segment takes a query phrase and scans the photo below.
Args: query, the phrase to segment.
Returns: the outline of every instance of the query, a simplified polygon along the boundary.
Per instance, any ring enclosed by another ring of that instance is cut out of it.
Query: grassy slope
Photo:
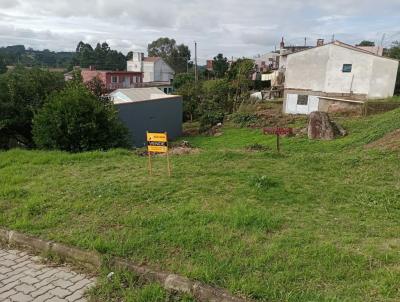
[[[351,131],[348,137],[330,142],[313,142],[299,138],[283,139],[283,156],[273,152],[247,153],[244,148],[249,144],[260,143],[274,148],[274,137],[262,136],[258,130],[227,128],[221,137],[196,137],[189,140],[203,151],[195,155],[172,157],[174,170],[172,179],[166,177],[165,158],[156,158],[157,177],[149,178],[146,173],[146,159],[120,149],[106,153],[97,152],[78,154],[16,150],[0,154],[0,225],[101,252],[123,256],[207,282],[256,299],[274,301],[372,301],[400,300],[400,253],[400,169],[399,154],[363,150],[363,145],[400,126],[400,110],[381,115],[342,122]]]

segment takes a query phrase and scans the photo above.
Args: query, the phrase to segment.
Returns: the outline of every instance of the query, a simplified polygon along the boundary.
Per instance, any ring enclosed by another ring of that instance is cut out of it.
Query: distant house
[[[393,97],[399,61],[393,59],[382,57],[373,53],[341,42],[336,41],[328,44],[323,44],[317,47],[288,55],[286,64],[284,102],[283,107],[284,113],[299,114],[308,114],[314,111],[336,112],[340,111],[359,110],[366,99],[375,99]]]
[[[152,87],[149,88],[118,89],[110,94],[110,98],[117,108],[119,113],[120,118],[130,131],[132,142],[136,147],[142,147],[146,145],[146,131],[153,132],[168,132],[168,138],[172,140],[180,136],[182,132],[182,97],[174,95],[167,95],[157,88]]]
[[[145,57],[143,53],[137,52],[133,52],[133,58],[127,62],[127,70],[133,72],[143,72],[143,83],[158,82],[171,83],[174,77],[175,72],[162,58],[158,57]]]
[[[106,87],[106,89],[111,91],[122,88],[129,88],[136,87],[143,82],[143,73],[139,72],[131,71],[113,71],[97,70],[91,66],[89,69],[82,69],[81,72],[84,83],[91,81],[93,78],[98,77],[100,78]]]
[[[379,56],[383,56],[384,48],[380,46],[364,46],[356,45],[356,47],[363,50],[368,51],[374,54]]]
[[[275,52],[271,52],[263,55],[258,56],[254,58],[255,64],[255,68],[257,72],[263,73],[278,69],[279,65],[279,54]]]

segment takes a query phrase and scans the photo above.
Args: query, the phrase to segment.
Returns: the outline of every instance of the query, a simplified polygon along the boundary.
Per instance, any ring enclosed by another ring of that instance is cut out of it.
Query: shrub
[[[247,127],[256,124],[258,121],[258,117],[256,114],[250,113],[246,113],[238,112],[232,115],[232,121],[237,124],[238,124],[242,127]]]
[[[220,111],[206,111],[200,118],[200,132],[204,132],[207,131],[219,123],[222,123],[224,119],[224,112]]]
[[[60,92],[50,96],[40,111],[34,116],[33,125],[33,137],[36,144],[39,148],[48,149],[58,149],[72,152],[76,152],[92,150],[104,150],[119,147],[128,147],[128,132],[119,119],[116,111],[111,103],[105,103],[100,101],[82,85],[69,86]]]
[[[54,91],[58,91],[65,87],[65,82],[62,73],[56,73],[42,70],[37,68],[29,69],[18,66],[15,69],[4,74],[0,75],[0,148],[10,148],[14,146],[34,147],[32,135],[32,120],[35,112],[41,108],[47,96]]]

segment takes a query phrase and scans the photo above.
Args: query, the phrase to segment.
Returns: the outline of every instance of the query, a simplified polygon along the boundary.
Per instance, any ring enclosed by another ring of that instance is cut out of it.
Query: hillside
[[[31,67],[35,66],[51,68],[61,68],[66,69],[72,66],[72,61],[75,56],[75,52],[56,52],[48,50],[47,49],[42,51],[30,49],[31,48],[26,49],[24,45],[13,45],[15,46],[0,47],[0,59],[4,60],[5,65],[13,65],[21,64],[24,66]]]
[[[304,137],[282,138],[282,155],[275,152],[275,136],[264,136],[260,130],[225,125],[220,136],[196,136],[184,138],[200,151],[189,155],[171,156],[174,176],[167,178],[165,157],[157,157],[154,162],[155,176],[149,177],[146,170],[147,158],[126,150],[73,154],[53,152],[14,150],[0,153],[0,225],[5,227],[107,254],[117,255],[229,289],[233,293],[262,301],[393,301],[400,300],[400,253],[400,181],[399,150],[364,147],[400,128],[400,109],[366,118],[348,118],[339,120],[350,133],[346,137],[333,141],[310,141]],[[249,150],[250,145],[259,144],[266,148],[262,151]]]

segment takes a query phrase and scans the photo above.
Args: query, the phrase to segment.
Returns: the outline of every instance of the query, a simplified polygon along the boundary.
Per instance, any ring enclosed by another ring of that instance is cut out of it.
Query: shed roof
[[[136,102],[147,101],[157,99],[162,99],[174,97],[175,96],[168,95],[159,89],[155,87],[149,87],[147,88],[139,88],[119,89],[111,93],[110,95],[115,105],[116,104],[131,103]]]
[[[287,55],[291,56],[307,51],[322,47],[324,47],[328,45],[333,45],[349,49],[355,51],[370,55],[378,57],[384,59],[396,61],[398,62],[399,60],[392,58],[381,56],[378,55],[373,53],[370,51],[359,48],[342,42],[337,40],[334,41],[320,46],[319,46],[293,53]]]

